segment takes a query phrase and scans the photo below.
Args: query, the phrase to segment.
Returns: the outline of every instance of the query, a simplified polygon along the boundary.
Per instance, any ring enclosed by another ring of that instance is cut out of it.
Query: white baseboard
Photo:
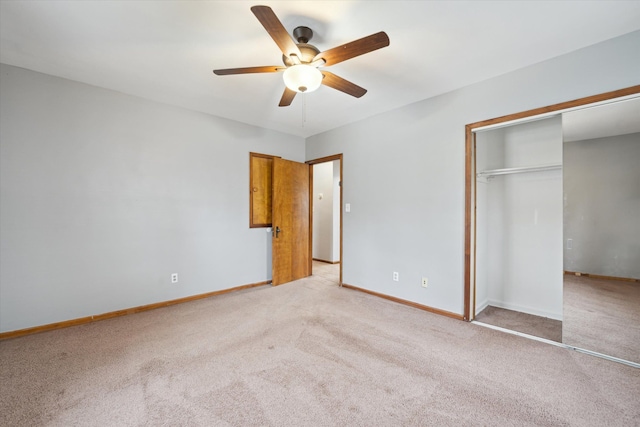
[[[482,303],[476,304],[476,314],[477,314],[483,311],[486,307],[490,305],[489,303],[490,303],[489,299],[486,299],[481,302]]]

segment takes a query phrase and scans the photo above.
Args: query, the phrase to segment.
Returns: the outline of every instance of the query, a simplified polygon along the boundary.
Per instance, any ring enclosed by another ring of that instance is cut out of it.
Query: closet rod
[[[531,172],[546,171],[553,170],[562,169],[562,164],[554,164],[550,165],[532,166],[499,169],[487,170],[477,173],[477,178],[488,178],[493,176],[510,174]]]

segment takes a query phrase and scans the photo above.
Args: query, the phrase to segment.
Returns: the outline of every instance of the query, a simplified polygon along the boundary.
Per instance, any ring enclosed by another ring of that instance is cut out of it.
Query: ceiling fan
[[[212,71],[217,75],[225,75],[259,73],[268,73],[284,71],[283,77],[286,86],[279,104],[280,107],[289,106],[297,93],[310,92],[315,90],[322,84],[358,98],[364,95],[367,90],[328,71],[320,70],[319,67],[330,66],[381,48],[388,46],[390,42],[386,32],[379,32],[343,45],[321,52],[314,46],[308,43],[314,34],[310,28],[302,26],[295,28],[293,32],[294,40],[288,33],[271,8],[267,6],[252,6],[251,10],[284,54],[282,58],[284,66],[265,66],[225,69],[219,69]]]

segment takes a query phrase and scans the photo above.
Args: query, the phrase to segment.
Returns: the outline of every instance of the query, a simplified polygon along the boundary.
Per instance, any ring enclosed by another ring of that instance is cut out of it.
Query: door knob
[[[275,231],[275,237],[278,238],[278,236],[281,231],[278,226],[276,226]]]

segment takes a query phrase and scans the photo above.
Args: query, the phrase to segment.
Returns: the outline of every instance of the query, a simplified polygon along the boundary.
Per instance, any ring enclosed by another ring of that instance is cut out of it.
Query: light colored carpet
[[[562,342],[562,321],[552,319],[511,310],[489,306],[476,316],[477,321],[546,339],[558,342]]]
[[[411,425],[436,426],[632,426],[640,424],[640,370],[635,368],[418,310],[336,285],[319,275],[277,287],[267,286],[91,324],[0,342],[0,426],[336,426],[388,426]]]
[[[563,334],[563,343],[609,355],[634,362],[640,363],[640,283],[629,282],[570,275],[564,275],[564,289],[563,293],[564,303]]]
[[[340,264],[332,264],[324,262],[314,260],[312,267],[312,274],[315,278],[325,280],[329,284],[339,284],[340,268]]]

